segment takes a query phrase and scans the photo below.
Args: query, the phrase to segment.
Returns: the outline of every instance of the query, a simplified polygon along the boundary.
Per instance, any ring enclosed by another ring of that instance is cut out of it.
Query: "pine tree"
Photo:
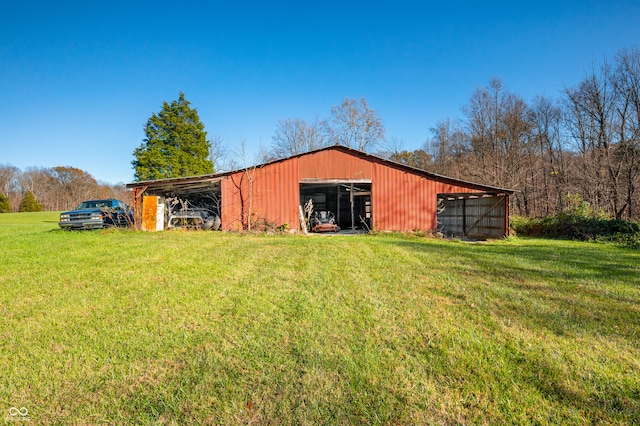
[[[0,194],[0,213],[10,213],[11,209],[10,202],[8,197],[1,193]]]
[[[136,181],[192,176],[213,173],[214,169],[210,156],[211,143],[207,139],[207,134],[196,110],[190,107],[190,102],[184,99],[184,94],[180,92],[179,99],[168,104],[165,100],[162,110],[158,114],[154,113],[147,122],[145,128],[145,138],[140,146],[133,153],[135,159],[132,163],[135,170],[134,176]]]
[[[24,196],[20,205],[19,210],[21,212],[37,212],[42,211],[42,206],[38,203],[33,192],[29,190]]]

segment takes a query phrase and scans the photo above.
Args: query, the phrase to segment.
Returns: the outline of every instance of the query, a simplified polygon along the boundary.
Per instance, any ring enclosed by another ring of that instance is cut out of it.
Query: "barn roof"
[[[487,185],[477,183],[449,177],[413,167],[354,149],[340,145],[333,145],[326,147],[274,160],[253,166],[230,171],[213,174],[187,177],[172,178],[134,182],[126,184],[126,188],[146,187],[150,189],[155,188],[179,187],[207,185],[219,182],[226,176],[256,168],[261,168],[268,165],[287,161],[291,159],[307,156],[320,152],[333,150],[338,151],[369,161],[378,163],[416,175],[450,184],[465,186],[478,190],[493,193],[503,193],[511,195],[516,191],[513,190]]]

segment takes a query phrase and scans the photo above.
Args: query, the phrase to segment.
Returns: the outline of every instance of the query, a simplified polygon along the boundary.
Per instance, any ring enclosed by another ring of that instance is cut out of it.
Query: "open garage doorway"
[[[313,207],[313,214],[319,214],[325,212],[334,216],[336,225],[343,230],[368,230],[372,229],[371,186],[371,181],[322,181],[310,183],[304,182],[300,184],[300,202],[303,209],[311,200]]]

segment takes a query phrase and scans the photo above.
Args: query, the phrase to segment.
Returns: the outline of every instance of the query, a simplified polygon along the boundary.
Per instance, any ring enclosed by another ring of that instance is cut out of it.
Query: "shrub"
[[[565,238],[586,241],[609,241],[633,248],[640,248],[640,224],[632,221],[614,220],[609,219],[600,211],[594,211],[587,202],[583,201],[578,194],[567,195],[568,207],[562,212],[539,219],[516,217],[511,218],[511,225],[516,234],[528,236],[541,236],[555,238]]]
[[[9,213],[11,212],[11,208],[9,200],[9,198],[3,194],[0,193],[0,213]]]
[[[27,191],[27,192],[24,196],[19,209],[20,212],[37,212],[42,211],[42,206],[38,202],[35,197],[35,196],[31,191]]]

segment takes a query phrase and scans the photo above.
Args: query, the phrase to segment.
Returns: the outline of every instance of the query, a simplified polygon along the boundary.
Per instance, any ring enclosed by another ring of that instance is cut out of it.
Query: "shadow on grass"
[[[627,339],[635,343],[640,332],[640,254],[628,250],[585,243],[568,245],[557,242],[510,245],[506,244],[428,244],[418,241],[396,241],[392,244],[397,244],[423,255],[454,258],[457,262],[442,260],[441,265],[461,277],[470,285],[487,291],[502,312],[538,327],[546,328],[558,335],[576,332],[594,333]],[[475,294],[464,294],[455,289],[448,289],[450,297],[469,298]]]
[[[510,364],[517,366],[516,383],[535,388],[547,400],[565,407],[564,414],[547,420],[553,423],[571,418],[572,422],[584,420],[572,416],[570,407],[578,409],[580,413],[595,422],[606,422],[616,419],[633,422],[640,419],[640,403],[638,399],[637,380],[624,380],[622,376],[638,376],[638,367],[627,361],[633,354],[640,331],[640,254],[608,245],[551,241],[526,241],[515,244],[496,244],[432,243],[416,240],[394,240],[389,242],[407,248],[423,259],[426,268],[441,267],[460,279],[452,284],[443,284],[442,294],[453,300],[472,321],[483,321],[482,327],[488,334],[495,333],[496,337],[486,338],[507,350]],[[596,359],[579,361],[582,367],[572,364],[577,348],[590,342],[604,343],[593,349]],[[546,331],[559,338],[552,344],[536,340]],[[529,335],[537,349],[528,349],[516,340]],[[506,330],[508,321],[526,328],[513,328],[518,337]],[[560,350],[560,355],[548,358],[550,350]],[[600,365],[594,372],[589,370],[595,365]]]
[[[46,231],[44,232],[56,234],[86,233],[99,232],[105,230],[103,229],[64,229],[57,227],[59,228],[53,228]]]
[[[593,373],[587,384],[583,382],[584,378],[574,375],[571,371],[548,359],[541,358],[539,354],[531,353],[515,348],[510,348],[511,356],[510,362],[518,367],[518,382],[534,387],[545,399],[566,408],[571,407],[568,411],[551,413],[548,419],[552,424],[564,423],[568,420],[565,416],[571,417],[571,421],[585,421],[585,417],[593,422],[602,423],[607,423],[613,419],[617,419],[634,422],[638,420],[640,415],[640,404],[638,400],[638,391],[630,384],[617,381],[597,373]],[[582,418],[573,418],[577,413],[581,413]]]

